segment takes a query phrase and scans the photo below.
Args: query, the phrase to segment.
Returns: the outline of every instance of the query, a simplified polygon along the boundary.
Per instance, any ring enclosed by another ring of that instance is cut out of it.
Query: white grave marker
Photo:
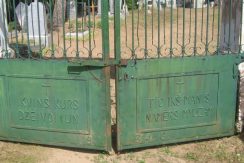
[[[110,14],[113,15],[114,13],[114,0],[109,0],[109,4]]]
[[[68,19],[73,20],[75,20],[77,16],[77,13],[76,4],[74,0],[67,0],[67,15]]]
[[[47,20],[46,14],[46,10],[44,5],[40,2],[38,2],[38,0],[33,1],[28,8],[28,29],[29,39],[34,40],[36,45],[41,44],[41,45],[48,46],[49,41],[48,40]]]
[[[171,7],[176,8],[177,7],[176,0],[166,0],[166,7],[170,7],[173,6]]]
[[[97,6],[98,10],[97,16],[98,14],[100,17],[101,13],[101,0],[98,0]]]
[[[28,9],[28,5],[24,3],[20,2],[15,9],[15,11],[19,24],[20,25],[22,30],[25,31],[27,31],[27,20],[26,20]],[[26,10],[27,8],[27,12]]]

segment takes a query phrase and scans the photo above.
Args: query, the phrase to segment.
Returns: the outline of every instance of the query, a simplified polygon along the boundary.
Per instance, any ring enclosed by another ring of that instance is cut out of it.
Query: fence
[[[243,42],[244,38],[243,21],[243,0],[219,0],[215,1],[205,0],[129,0],[33,0],[0,0],[0,113],[0,139],[7,140],[73,147],[106,150],[111,150],[111,104],[110,99],[111,85],[115,87],[114,95],[116,99],[113,118],[116,128],[117,146],[118,150],[217,137],[231,135],[235,133],[236,98],[238,75],[237,65],[243,58]],[[116,69],[114,74],[110,74],[110,69]]]

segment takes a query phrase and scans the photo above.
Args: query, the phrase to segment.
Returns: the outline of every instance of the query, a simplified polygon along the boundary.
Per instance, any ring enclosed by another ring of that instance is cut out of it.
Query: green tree
[[[127,4],[129,10],[136,9],[138,8],[138,3],[137,5],[138,0],[126,0],[126,4]],[[133,7],[134,5],[134,9]]]

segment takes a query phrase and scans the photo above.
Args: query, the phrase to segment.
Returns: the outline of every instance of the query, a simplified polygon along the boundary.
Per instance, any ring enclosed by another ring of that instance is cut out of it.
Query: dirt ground
[[[200,162],[209,162],[230,163],[228,162],[240,163],[244,162],[244,135],[238,135],[234,136],[225,138],[209,140],[205,141],[180,144],[175,144],[167,146],[162,146],[144,149],[140,149],[127,151],[120,154],[115,154],[109,155],[105,153],[101,152],[88,151],[76,149],[66,149],[33,145],[22,144],[6,142],[0,142],[0,162],[5,163],[32,163],[36,162],[45,163],[165,163],[177,163]]]
[[[178,144],[126,151],[122,153],[109,155],[103,152],[99,152],[76,149],[68,149],[6,142],[0,142],[0,163],[10,163],[14,162],[19,163],[30,163],[35,162],[46,163],[156,163],[167,162],[171,163],[198,162],[244,162],[244,134],[230,137],[196,142]],[[209,14],[209,25],[206,27],[206,9],[202,10],[198,10],[196,16],[193,9],[184,11],[180,9],[176,12],[170,20],[170,10],[160,11],[160,23],[157,23],[158,18],[156,12],[148,16],[147,29],[148,33],[145,35],[145,20],[144,13],[136,11],[132,13],[126,18],[121,20],[121,40],[122,58],[130,58],[134,49],[139,58],[143,58],[146,43],[148,47],[149,57],[157,57],[157,48],[161,46],[161,56],[167,56],[169,53],[170,43],[169,38],[172,37],[172,43],[175,55],[182,55],[182,48],[185,43],[186,55],[193,55],[194,41],[196,38],[197,54],[202,55],[205,51],[205,45],[209,43],[209,53],[213,55],[216,50],[217,32],[217,24],[218,17],[216,9],[210,9]],[[77,50],[76,37],[66,38],[63,35],[63,28],[57,29],[53,32],[54,38],[53,38],[55,54],[56,57],[62,57],[65,44],[68,56],[73,58],[78,51],[82,57],[87,57],[89,50],[92,50],[93,57],[101,57],[102,46],[101,31],[99,23],[97,23],[89,42],[89,38],[77,39],[79,45]],[[109,40],[110,44],[110,56],[114,58],[114,25],[113,18],[110,18],[109,32],[110,36]],[[115,95],[114,80],[111,80],[112,92],[111,91],[112,111],[112,124],[116,124]],[[66,22],[65,33],[74,32],[75,26],[69,27],[70,25]],[[42,49],[43,56],[51,56],[51,49]],[[132,29],[132,14],[134,14],[135,25]],[[15,38],[9,38],[10,42],[16,43]],[[185,12],[185,22],[183,25],[183,12]],[[24,38],[21,43],[26,44],[26,40]],[[195,26],[194,20],[198,20]],[[148,41],[144,41],[146,35]],[[97,18],[95,22],[100,22]],[[173,28],[170,26],[171,21]],[[132,42],[135,43],[133,48]],[[206,31],[208,31],[208,38],[206,32]],[[82,30],[83,27],[78,27]],[[88,48],[91,44],[91,49]]]

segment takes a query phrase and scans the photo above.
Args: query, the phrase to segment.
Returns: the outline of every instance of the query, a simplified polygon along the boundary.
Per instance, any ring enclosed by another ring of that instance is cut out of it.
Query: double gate
[[[117,147],[119,151],[127,149],[188,141],[233,135],[235,131],[238,71],[237,66],[241,59],[242,45],[242,15],[242,2],[224,1],[222,5],[220,0],[212,7],[210,2],[201,5],[185,0],[180,4],[174,4],[174,0],[167,4],[158,1],[151,3],[132,0],[130,4],[118,1],[114,2],[114,18],[110,18],[107,13],[111,8],[108,1],[93,1],[84,1],[88,9],[83,9],[82,17],[78,15],[79,1],[73,4],[69,1],[58,6],[53,0],[29,2],[25,1],[20,7],[15,0],[11,1],[1,0],[1,32],[5,38],[1,40],[2,54],[0,73],[0,139],[13,141],[71,147],[110,151],[112,139],[111,120],[113,118],[116,128],[115,134],[117,141]],[[111,118],[111,86],[115,86],[114,113]],[[101,15],[96,17],[96,13],[101,9]],[[226,14],[222,14],[222,9],[228,9]],[[72,13],[72,4],[76,10]],[[65,8],[70,8],[67,15]],[[95,10],[96,3],[100,9]],[[116,73],[111,73],[113,68]],[[58,15],[58,9],[62,16]]]

